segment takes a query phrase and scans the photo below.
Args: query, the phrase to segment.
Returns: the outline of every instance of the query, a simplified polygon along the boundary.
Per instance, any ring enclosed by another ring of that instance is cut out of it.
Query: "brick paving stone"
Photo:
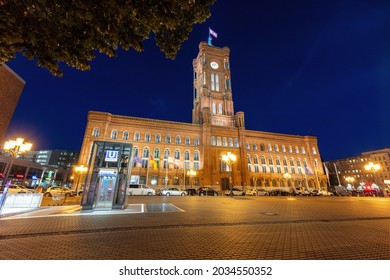
[[[78,208],[72,205],[65,207],[49,208],[44,216],[42,210],[26,215],[0,216],[0,233],[1,259],[5,260],[44,259],[102,259],[106,260],[133,259],[166,259],[171,260],[178,259],[243,260],[247,259],[288,260],[331,260],[335,259],[358,260],[390,260],[390,198],[291,198],[279,197],[238,199],[227,197],[132,197],[127,201],[132,204],[143,203],[171,203],[185,212],[147,213],[129,213],[123,214],[123,210],[102,212],[95,211],[87,214],[69,210]]]

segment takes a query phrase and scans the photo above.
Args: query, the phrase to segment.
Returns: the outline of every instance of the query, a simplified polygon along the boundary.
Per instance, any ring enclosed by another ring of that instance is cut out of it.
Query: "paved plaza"
[[[82,211],[76,202],[61,206],[46,206],[34,211],[25,212],[3,213],[0,217],[0,243],[2,260],[119,260],[123,259],[144,260],[261,260],[390,260],[390,197],[364,197],[183,197],[155,197],[128,197],[128,207],[124,210]]]

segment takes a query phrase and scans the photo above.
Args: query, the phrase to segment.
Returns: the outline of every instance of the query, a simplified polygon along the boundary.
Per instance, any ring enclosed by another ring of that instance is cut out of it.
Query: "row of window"
[[[306,154],[306,151],[304,147],[299,148],[298,146],[293,147],[290,145],[286,146],[281,144],[280,149],[278,144],[274,144],[274,147],[270,144],[259,144],[259,148],[257,144],[252,144],[252,147],[248,142],[246,145],[246,149],[256,151],[281,152],[286,153],[286,152],[300,154],[298,153]],[[234,147],[239,148],[239,142],[237,138],[234,139],[225,137],[224,138],[211,136],[211,145],[215,146]],[[118,131],[114,129],[111,132],[111,139],[118,139]],[[129,132],[125,130],[122,134],[122,140],[129,140]],[[146,133],[144,137],[144,142],[150,142],[152,137],[150,133]],[[155,134],[155,143],[161,143],[162,139],[161,134]],[[134,141],[140,141],[141,137],[140,133],[136,131],[133,138]],[[165,143],[170,144],[172,141],[171,135],[167,134],[165,137]],[[177,135],[175,138],[175,144],[181,144],[182,140],[181,136]],[[99,137],[99,128],[94,128],[93,133],[93,137]],[[193,138],[194,146],[199,146],[200,144],[199,138]],[[185,139],[185,145],[190,145],[191,141],[190,137],[186,136]],[[317,151],[315,147],[312,147],[312,154],[317,154]]]
[[[153,155],[151,155],[149,147],[144,147],[142,151],[142,155],[139,155],[139,148],[134,146],[133,151],[133,167],[139,166],[145,168],[149,167],[152,163],[154,165],[153,167],[157,169],[160,168],[160,160],[161,152],[160,148],[154,148]],[[172,165],[174,169],[179,169],[181,165],[181,151],[177,149],[173,151],[173,156],[171,156],[171,150],[167,148],[164,150],[164,154],[162,160],[163,165],[162,166],[164,169]],[[191,169],[198,170],[200,169],[200,152],[195,150],[192,159],[192,167],[190,160],[190,153],[187,149],[184,153],[184,168],[187,170]]]
[[[301,161],[300,157],[295,159],[292,156],[289,160],[284,156],[281,160],[279,156],[275,158],[275,165],[273,159],[270,155],[267,159],[265,156],[261,156],[260,161],[258,156],[256,155],[253,156],[253,165],[252,163],[251,156],[247,155],[248,172],[260,172],[261,167],[261,172],[265,173],[269,172],[270,173],[289,173],[296,174],[296,170],[300,174],[304,173],[310,175],[314,175],[314,173],[319,167],[318,159],[314,159],[315,170],[310,169],[305,158]],[[274,168],[276,164],[276,169]]]
[[[115,140],[118,139],[118,131],[114,129],[111,132],[110,138]],[[137,130],[134,134],[133,139],[135,141],[141,141],[141,135]],[[99,137],[100,132],[100,128],[94,128],[92,136],[95,137]],[[125,130],[122,134],[122,140],[129,140],[129,132]],[[144,141],[149,143],[152,139],[152,138],[150,133],[146,133],[144,137]],[[165,143],[169,144],[172,143],[172,139],[171,135],[167,134],[165,137]],[[161,135],[156,133],[154,141],[157,143],[161,143],[162,139]],[[190,137],[186,136],[184,141],[185,145],[191,145],[191,141]],[[181,144],[182,140],[181,136],[176,136],[175,139],[175,144]],[[199,138],[194,138],[193,140],[194,146],[199,146],[200,144]]]
[[[258,148],[257,144],[252,144],[252,150],[255,151],[259,150],[260,151],[266,151],[270,152],[275,151],[273,152],[293,153],[300,154],[298,153],[306,154],[306,151],[304,147],[299,148],[298,146],[293,147],[290,145],[286,146],[281,144],[280,149],[278,144],[274,144],[273,148],[271,144],[267,144],[267,149],[266,149],[264,144],[260,144]],[[217,137],[212,136],[211,139],[211,145],[214,146],[236,147],[239,147],[239,143],[237,138],[233,139],[229,138],[228,140],[226,137],[220,138],[222,137]],[[251,145],[248,143],[246,143],[246,148],[247,150],[251,150]],[[317,154],[316,148],[312,146],[312,154]]]

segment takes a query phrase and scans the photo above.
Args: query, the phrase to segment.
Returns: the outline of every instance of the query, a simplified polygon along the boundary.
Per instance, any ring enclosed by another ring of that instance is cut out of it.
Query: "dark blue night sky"
[[[86,124],[87,112],[93,110],[133,116],[191,123],[192,97],[192,60],[197,56],[199,41],[207,41],[209,26],[218,33],[218,39],[213,39],[213,45],[220,47],[228,46],[230,50],[233,96],[235,111],[245,111],[246,129],[300,135],[313,135],[318,137],[319,148],[324,161],[358,155],[362,152],[390,147],[390,1],[323,1],[301,0],[247,1],[217,0],[212,9],[212,16],[203,24],[195,25],[188,41],[184,42],[175,60],[166,59],[163,53],[155,45],[153,38],[144,43],[144,52],[119,52],[118,58],[110,58],[100,54],[92,63],[92,70],[87,72],[79,71],[63,66],[64,76],[59,79],[20,55],[7,64],[27,82],[6,137],[24,136],[34,142],[34,149],[80,149]]]

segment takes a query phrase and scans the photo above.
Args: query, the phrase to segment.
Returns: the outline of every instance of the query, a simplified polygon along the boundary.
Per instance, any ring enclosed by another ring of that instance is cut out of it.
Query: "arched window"
[[[156,168],[159,168],[160,164],[160,150],[159,148],[155,148],[154,151],[154,160],[156,163]]]
[[[267,168],[265,156],[262,156],[261,159],[262,168],[262,172],[265,173],[267,172],[267,170],[266,166]]]
[[[229,147],[233,147],[233,139],[231,138],[229,138],[228,141],[229,144],[228,145]]]
[[[292,147],[290,146],[288,146],[288,152],[291,153],[292,153]]]
[[[145,136],[145,140],[146,142],[150,142],[151,137],[150,134],[151,133],[146,133]]]
[[[250,150],[250,144],[248,143],[246,143],[246,149],[249,150]]]
[[[117,139],[117,129],[116,131],[115,129],[111,131],[111,139]]]
[[[234,141],[234,145],[237,149],[239,147],[239,143],[237,138],[235,138]]]
[[[181,137],[180,136],[176,136],[175,140],[175,144],[180,144],[181,142]]]
[[[272,147],[271,144],[269,144],[267,145],[267,149],[270,153],[272,151]]]
[[[255,144],[252,145],[253,151],[256,151],[257,149],[257,145]]]
[[[164,169],[166,169],[168,164],[168,158],[170,154],[170,149],[165,149],[164,152],[164,164],[163,162],[164,166],[163,165]]]
[[[199,160],[200,162],[199,157],[199,153],[200,152],[196,151],[194,153],[194,170],[198,170],[200,169],[200,165]]]
[[[248,168],[248,172],[252,172],[251,163],[251,159],[250,155],[247,155],[247,160]]]
[[[264,144],[260,144],[260,151],[265,151],[265,145]]]
[[[165,139],[165,143],[170,144],[171,142],[171,137],[168,133],[168,135],[166,135]]]
[[[123,140],[128,140],[129,133],[127,132],[129,131],[124,131],[123,134]]]
[[[259,172],[259,166],[258,157],[256,154],[254,157],[254,164],[255,172]]]
[[[188,170],[190,169],[190,153],[187,149],[184,154],[184,159],[185,169]]]
[[[305,149],[302,145],[301,149],[301,153],[304,154],[306,153]]]
[[[211,136],[211,146],[215,146],[216,144],[215,137],[213,136]]]
[[[148,147],[146,147],[143,149],[142,158],[142,166],[143,168],[147,168],[149,165],[150,151]]]
[[[217,146],[222,146],[222,144],[221,137],[218,137],[217,140]]]
[[[187,136],[185,139],[185,145],[190,145],[190,138]]]
[[[200,140],[199,142],[199,138],[194,138],[194,146],[199,146]]]
[[[274,145],[274,150],[275,152],[279,152],[279,148],[277,144]]]
[[[283,153],[285,153],[286,152],[286,148],[283,144],[281,148]]]
[[[134,135],[134,141],[139,141],[140,139],[140,133],[139,132],[135,132]]]
[[[312,154],[317,154],[316,148],[314,147],[312,147]]]
[[[99,128],[94,128],[92,136],[95,137],[99,137]]]
[[[174,169],[179,169],[180,165],[180,150],[176,149],[174,152],[175,163],[178,163],[174,165]]]
[[[161,141],[161,135],[160,134],[156,134],[155,138],[155,142],[160,143]]]
[[[223,146],[226,147],[227,145],[227,138],[225,137],[223,137]]]
[[[298,154],[299,154],[299,149],[296,145],[295,147],[295,153]]]

